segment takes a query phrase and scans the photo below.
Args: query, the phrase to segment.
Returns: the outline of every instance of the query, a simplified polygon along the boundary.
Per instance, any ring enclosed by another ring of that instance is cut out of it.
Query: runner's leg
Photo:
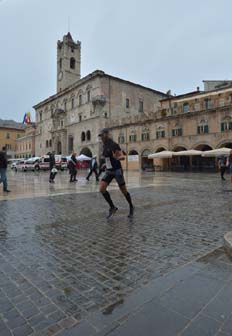
[[[108,191],[107,192],[108,183],[104,181],[101,181],[100,184],[100,191],[107,203],[109,204],[110,208],[115,208],[115,206]]]

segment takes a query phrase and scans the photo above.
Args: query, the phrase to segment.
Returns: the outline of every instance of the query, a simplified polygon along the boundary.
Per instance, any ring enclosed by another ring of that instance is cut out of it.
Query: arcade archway
[[[141,166],[142,170],[151,170],[149,169],[153,170],[154,168],[153,159],[149,159],[148,156],[148,155],[152,153],[150,149],[144,149],[141,154]]]
[[[171,161],[171,169],[174,171],[186,171],[190,170],[191,163],[190,158],[189,156],[173,156],[172,160]],[[186,147],[182,146],[175,146],[173,150],[175,152],[186,151],[187,149]]]
[[[215,171],[216,166],[215,162],[215,158],[211,157],[194,156],[193,158],[192,156],[192,170],[195,171]],[[214,149],[209,145],[207,144],[199,144],[193,148],[196,150],[205,151],[206,151]]]
[[[93,155],[91,151],[88,147],[85,147],[80,151],[80,155],[83,154],[89,157],[92,157]]]

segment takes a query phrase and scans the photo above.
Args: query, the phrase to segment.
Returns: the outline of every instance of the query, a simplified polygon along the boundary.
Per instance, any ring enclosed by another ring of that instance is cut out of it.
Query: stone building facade
[[[232,84],[220,88],[207,91],[197,91],[178,96],[170,96],[160,101],[160,106],[154,114],[150,117],[144,117],[137,120],[131,116],[123,121],[116,119],[106,125],[111,128],[112,136],[120,142],[124,151],[130,155],[138,155],[139,160],[137,165],[132,164],[132,166],[137,168],[148,165],[153,165],[153,160],[148,160],[148,154],[166,150],[177,151],[190,149],[207,150],[223,147],[227,147],[232,148]],[[215,167],[215,160],[211,158],[194,157],[194,158],[178,157],[172,160],[172,165],[178,167],[189,165],[196,169],[200,167],[209,169]],[[162,165],[167,164],[166,160],[154,160],[155,165]],[[126,163],[130,169],[131,162]],[[212,88],[212,82],[209,87]]]
[[[18,123],[12,120],[4,120],[0,119],[0,148],[1,150],[3,146],[5,146],[7,150],[7,154],[8,158],[15,158],[16,152],[16,147],[17,139],[25,134],[24,125],[20,123]]]
[[[16,153],[15,157],[18,158],[27,158],[34,157],[35,155],[35,138],[36,128],[35,123],[30,123],[32,124],[27,124],[25,127],[25,134],[17,139],[16,142]]]
[[[121,122],[130,116],[138,120],[143,117],[150,118],[158,108],[160,99],[165,98],[167,95],[161,92],[115,77],[98,70],[80,79],[80,65],[81,45],[79,41],[74,42],[69,32],[64,38],[62,42],[58,41],[57,50],[57,93],[34,106],[36,113],[36,122],[37,128],[35,146],[35,154],[39,156],[53,150],[57,153],[67,155],[74,151],[88,155],[99,155],[101,150],[101,145],[98,138],[98,134],[99,130],[109,124],[110,126],[112,120],[121,120]]]

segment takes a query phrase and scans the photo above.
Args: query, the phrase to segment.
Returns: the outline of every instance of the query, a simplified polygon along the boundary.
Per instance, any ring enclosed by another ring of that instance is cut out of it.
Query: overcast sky
[[[81,71],[82,77],[95,70],[100,69],[110,74],[165,92],[170,89],[177,94],[193,90],[198,86],[202,87],[202,79],[232,79],[232,22],[231,18],[232,8],[232,0],[162,0],[33,0],[0,0],[0,118],[11,118],[21,121],[25,112],[30,111],[34,113],[32,106],[56,92],[56,43],[68,30],[68,17],[70,17],[70,30],[74,39],[82,41],[82,58]]]

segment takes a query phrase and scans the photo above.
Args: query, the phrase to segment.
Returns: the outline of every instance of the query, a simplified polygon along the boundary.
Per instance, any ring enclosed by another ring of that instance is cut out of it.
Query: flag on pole
[[[31,122],[31,116],[30,112],[26,113],[25,114],[23,120],[23,125],[25,123],[26,124],[30,124]]]

